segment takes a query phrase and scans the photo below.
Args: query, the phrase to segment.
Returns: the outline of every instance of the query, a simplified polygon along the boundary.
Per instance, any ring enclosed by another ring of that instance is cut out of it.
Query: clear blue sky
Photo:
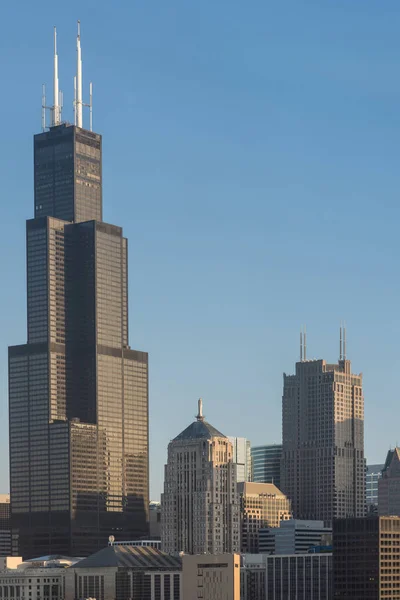
[[[0,254],[0,491],[8,490],[7,393],[7,345],[26,342],[25,255],[25,220],[33,215],[32,135],[40,130],[41,83],[46,81],[51,89],[52,27],[58,25],[61,85],[65,102],[64,117],[72,119],[73,78],[75,66],[75,20],[81,18],[85,91],[91,78],[94,83],[94,126],[104,137],[104,220],[123,226],[129,242],[131,346],[150,352],[151,496],[156,499],[161,489],[167,443],[194,419],[197,398],[202,395],[207,418],[226,434],[247,436],[254,444],[280,442],[282,372],[292,372],[299,355],[298,334],[301,323],[308,324],[308,356],[337,360],[340,319],[348,323],[348,352],[356,372],[364,372],[366,456],[371,463],[383,462],[389,446],[400,442],[398,414],[400,353],[399,201],[400,101],[400,7],[399,0],[269,1],[207,0],[192,3],[187,0],[115,2],[82,1],[34,3],[26,0],[2,6],[0,113],[2,117],[0,145],[1,219]]]

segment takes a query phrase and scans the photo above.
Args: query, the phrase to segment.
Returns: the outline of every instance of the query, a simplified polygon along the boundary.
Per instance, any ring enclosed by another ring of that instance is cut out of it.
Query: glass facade
[[[378,484],[379,480],[382,476],[383,464],[376,465],[367,465],[366,470],[366,503],[367,507],[378,506]]]
[[[282,454],[282,445],[274,444],[273,445],[255,446],[251,448],[252,466],[252,481],[259,483],[273,483],[280,489],[280,466]]]
[[[102,221],[102,178],[101,155],[101,136],[92,132],[64,124],[34,136],[34,182],[35,218],[43,216],[52,216],[65,221],[77,222],[93,220]]]
[[[106,545],[109,535],[113,534],[116,540],[146,536],[148,530],[148,353],[131,350],[128,344],[128,296],[127,243],[121,228],[101,222],[102,210],[101,172],[101,136],[72,126],[61,125],[35,137],[35,219],[27,221],[27,278],[28,344],[9,348],[10,483],[13,531],[19,538],[19,553],[26,558],[48,554],[87,555]]]
[[[229,439],[233,447],[233,461],[235,465],[237,483],[241,482],[250,481],[252,480],[252,470],[251,447],[250,441],[242,437],[233,437],[229,436]]]

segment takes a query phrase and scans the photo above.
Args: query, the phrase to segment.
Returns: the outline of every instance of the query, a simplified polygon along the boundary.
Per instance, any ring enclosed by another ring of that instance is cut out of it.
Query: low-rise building
[[[48,568],[34,568],[23,570],[16,569],[0,572],[0,597],[18,600],[64,600],[65,596],[65,578],[67,569],[63,568]]]
[[[240,554],[223,554],[221,555],[183,555],[182,559],[183,579],[183,594],[182,599],[187,600],[197,600],[200,598],[203,600],[240,600]]]
[[[299,554],[278,556],[261,554],[243,554],[241,573],[241,600],[332,600],[332,553],[322,554]]]
[[[263,528],[259,530],[258,552],[261,554],[275,554],[279,555],[288,554],[301,554],[309,552],[311,548],[332,546],[332,528],[324,526],[324,521],[290,519],[281,521],[279,527],[269,528]]]
[[[291,519],[290,502],[286,496],[273,484],[267,483],[253,483],[245,482],[237,484],[240,503],[241,533],[241,550],[243,553],[250,552],[257,553],[259,539],[258,535],[261,528],[272,527],[278,527],[282,520]]]
[[[65,600],[79,600],[83,598],[92,598],[98,600],[126,600],[130,599],[139,600],[182,600],[181,563],[181,558],[171,556],[151,547],[113,544],[82,560],[69,569],[67,573],[66,591]]]

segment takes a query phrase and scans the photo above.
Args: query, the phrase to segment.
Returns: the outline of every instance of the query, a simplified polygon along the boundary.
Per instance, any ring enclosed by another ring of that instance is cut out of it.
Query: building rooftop
[[[238,492],[247,495],[262,495],[275,496],[278,498],[286,498],[285,494],[280,490],[274,484],[270,483],[243,482],[242,482],[238,483]]]
[[[74,568],[120,567],[142,569],[181,569],[181,558],[171,556],[157,549],[151,547],[116,545],[104,547],[105,548],[75,564]]]
[[[392,450],[392,449],[388,451],[385,463],[382,470],[382,474],[387,471],[393,460],[395,457],[399,462],[400,460],[400,448],[396,447]]]
[[[188,426],[184,431],[174,438],[174,441],[189,439],[197,439],[204,438],[209,439],[213,437],[227,437],[220,432],[214,427],[206,421],[195,421]]]
[[[227,437],[215,428],[209,423],[207,421],[206,422],[202,413],[202,399],[199,399],[198,404],[198,414],[195,421],[189,425],[186,429],[173,439],[173,441],[177,441],[193,439],[209,439],[213,437],[220,437],[225,438]]]

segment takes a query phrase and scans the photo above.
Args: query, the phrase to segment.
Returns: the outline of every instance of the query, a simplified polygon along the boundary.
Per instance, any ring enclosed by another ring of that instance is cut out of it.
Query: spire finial
[[[196,417],[196,418],[198,421],[202,421],[204,420],[203,411],[203,403],[202,398],[199,398],[198,403],[198,413]]]

